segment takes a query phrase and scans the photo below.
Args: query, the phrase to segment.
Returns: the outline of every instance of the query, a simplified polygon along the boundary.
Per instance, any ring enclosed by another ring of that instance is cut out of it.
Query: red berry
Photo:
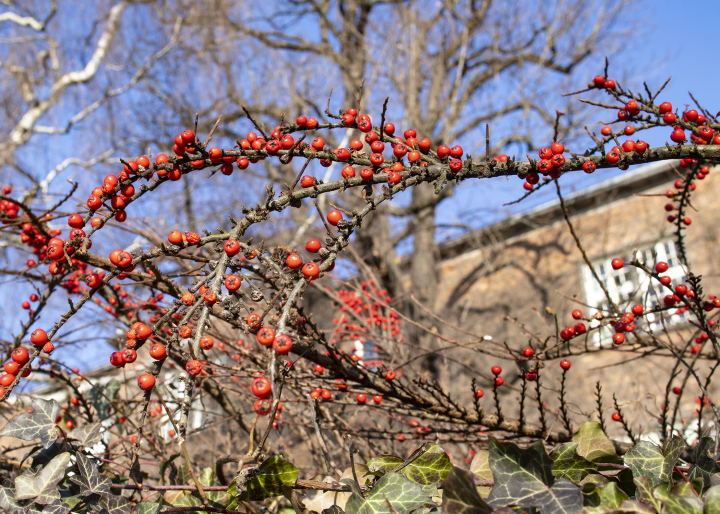
[[[152,389],[155,385],[156,380],[154,376],[150,374],[142,374],[138,379],[138,384],[141,389],[146,391]]]
[[[623,265],[625,264],[623,260],[619,258],[616,258],[612,259],[611,264],[612,268],[616,270],[620,269],[625,266]]]
[[[491,372],[495,375],[497,376],[498,375],[502,372],[502,367],[498,366],[494,366],[491,368]]]
[[[337,210],[332,210],[334,211],[330,211],[327,215],[327,220],[331,225],[335,226],[343,219],[343,215],[341,211]]]
[[[560,366],[563,370],[567,370],[571,367],[571,363],[569,360],[565,359],[564,359],[560,361]]]
[[[46,332],[42,329],[36,329],[31,335],[30,341],[36,346],[42,346],[48,342],[48,337]]]

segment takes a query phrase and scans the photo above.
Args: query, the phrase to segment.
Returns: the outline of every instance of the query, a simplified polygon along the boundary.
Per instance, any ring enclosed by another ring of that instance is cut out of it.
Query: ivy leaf
[[[88,396],[97,413],[98,417],[102,420],[109,416],[111,403],[115,398],[121,387],[119,382],[115,379],[112,379],[103,386],[97,386],[98,389],[94,388],[89,391]],[[103,394],[99,391],[101,390]]]
[[[70,481],[76,484],[80,487],[80,496],[88,496],[92,494],[110,494],[110,486],[111,482],[108,477],[100,474],[97,467],[88,457],[81,453],[77,453],[76,456],[78,468],[80,474],[69,477]]]
[[[164,484],[165,477],[165,473],[167,469],[172,463],[176,459],[180,456],[180,452],[172,455],[165,461],[161,461],[159,467],[159,471],[161,479],[161,483]]]
[[[691,484],[683,482],[673,487],[669,490],[662,486],[655,488],[654,493],[655,497],[663,503],[662,510],[662,514],[702,514],[704,505],[702,501],[696,496]]]
[[[381,476],[402,464],[404,460],[398,456],[390,455],[381,455],[371,458],[367,463],[367,467],[370,473]]]
[[[474,479],[475,475],[471,472],[463,470],[457,467],[452,467],[447,476],[443,484],[443,491],[442,512],[450,514],[480,514],[491,513],[493,510],[480,496],[477,491]]]
[[[720,485],[717,485],[710,488],[704,494],[706,514],[716,514],[720,513]]]
[[[160,506],[158,503],[144,502],[140,502],[137,506],[136,514],[156,514]]]
[[[656,498],[653,493],[652,479],[646,477],[639,477],[632,479],[636,486],[636,495],[637,499],[651,504],[659,512],[661,508],[660,502]]]
[[[40,470],[35,472],[30,471],[25,474],[18,476],[15,481],[16,490],[15,495],[15,500],[34,499],[35,503],[48,504],[60,499],[60,494],[58,490],[57,485],[63,478],[71,456],[70,452],[65,452],[56,457]]]
[[[32,412],[25,412],[7,424],[0,434],[29,441],[39,438],[43,447],[47,449],[54,443],[58,436],[55,421],[57,417],[60,407],[57,401],[53,400],[45,400],[37,398],[31,401]]]
[[[429,449],[402,470],[401,471],[412,481],[422,485],[437,484],[444,480],[453,466],[446,452],[438,444],[432,444]]]
[[[474,457],[470,465],[470,470],[478,479],[486,481],[493,481],[493,476],[489,464],[489,450],[479,450]],[[482,498],[486,498],[489,496],[492,486],[477,486],[476,489]]]
[[[716,462],[711,456],[710,452],[714,447],[714,440],[709,437],[703,437],[697,443],[693,451],[693,458],[694,464],[690,466],[686,476],[691,481],[696,478],[703,478],[704,487],[710,487],[712,484],[712,475],[720,471]]]
[[[173,506],[182,507],[200,507],[203,503],[199,492],[195,491],[190,494],[184,494],[179,497],[174,498]],[[224,508],[228,494],[224,491],[206,491],[205,493],[212,508]],[[207,487],[214,485],[214,474],[212,468],[206,467],[202,471],[198,478],[198,480],[202,486]]]
[[[611,510],[619,508],[623,501],[628,500],[628,496],[619,488],[615,482],[610,482],[602,486],[596,487],[592,493],[584,496],[584,514],[601,514]]]
[[[239,499],[246,501],[257,501],[276,496],[282,495],[282,485],[293,486],[297,479],[299,472],[295,466],[284,460],[281,456],[277,455],[269,458],[262,463],[256,470],[255,474],[247,483],[247,489],[239,495]]]
[[[64,503],[59,500],[56,500],[51,503],[45,506],[42,511],[43,514],[67,514],[71,511],[70,506]]]
[[[347,501],[352,494],[348,492],[328,491],[326,492],[318,491],[313,494],[309,493],[303,501],[306,509],[315,512],[322,513],[336,505],[340,510],[344,509]],[[355,471],[361,486],[365,486],[372,476],[367,467],[359,463],[355,463]],[[343,473],[339,481],[349,480],[351,484],[355,483],[353,477],[352,468],[348,467]],[[329,477],[324,480],[330,483],[336,482]]]
[[[0,507],[6,514],[14,514],[21,511],[25,508],[15,500],[15,488],[7,484],[7,483],[0,487]]]
[[[105,510],[109,514],[131,514],[131,505],[125,497],[113,495],[102,495],[98,496],[95,496],[91,504],[92,508],[102,514],[106,514]]]
[[[101,423],[93,423],[76,428],[69,433],[67,437],[76,441],[81,445],[88,448],[94,446],[102,440],[101,429],[103,428]]]
[[[637,500],[626,500],[616,509],[607,512],[606,514],[657,514],[657,512],[654,508],[647,504]]]
[[[525,450],[512,443],[502,443],[490,437],[489,452],[489,460],[495,483],[487,502],[497,508],[508,505],[516,505],[522,507],[539,507],[541,511],[557,513],[574,513],[582,510],[583,500],[581,490],[567,479],[561,479],[553,484],[552,462],[546,453],[542,441],[538,441]]]
[[[651,479],[653,488],[654,487],[664,482],[671,482],[673,469],[685,446],[683,441],[678,437],[674,437],[668,440],[662,448],[647,441],[642,441],[628,451],[625,457],[625,463],[631,467],[634,477],[647,477]]]
[[[605,434],[602,430],[600,423],[596,422],[585,422],[580,425],[576,434],[572,437],[572,441],[577,444],[577,454],[587,460],[593,462],[618,462],[615,448],[611,440]]]
[[[359,491],[355,491],[347,501],[345,510],[346,514],[368,514],[389,513],[395,511],[399,514],[404,514],[431,502],[431,500],[418,484],[410,480],[405,476],[399,473],[388,473],[379,479],[367,497],[363,497]]]
[[[178,472],[176,480],[176,485],[188,485],[193,479],[189,469],[186,464],[181,464],[178,469]]]
[[[579,455],[577,451],[578,443],[574,442],[563,443],[555,447],[551,452],[550,457],[553,461],[552,472],[555,478],[567,478],[574,482],[579,482],[592,471],[596,471],[599,468],[593,463]]]

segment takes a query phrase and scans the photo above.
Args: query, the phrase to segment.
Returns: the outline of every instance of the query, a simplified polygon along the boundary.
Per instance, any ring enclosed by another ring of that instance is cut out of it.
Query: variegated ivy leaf
[[[88,396],[97,413],[98,417],[102,420],[108,417],[110,413],[111,402],[114,401],[116,396],[120,389],[120,384],[116,379],[112,379],[103,386],[98,386],[100,390],[94,388],[89,391]]]
[[[142,502],[137,505],[137,509],[136,514],[156,514],[161,504],[155,503],[146,502]]]
[[[18,500],[33,499],[36,503],[45,504],[49,504],[56,500],[60,500],[60,494],[58,490],[57,485],[63,478],[72,455],[68,452],[64,452],[56,457],[43,468],[36,472],[29,471],[24,474],[17,477],[15,481],[16,492],[14,497]]]
[[[106,514],[105,511],[109,514],[131,514],[131,506],[127,499],[121,496],[109,495],[101,495],[99,496],[95,496],[91,505],[91,509],[96,512],[100,512],[102,514]]]
[[[43,514],[67,514],[71,511],[70,506],[64,503],[59,500],[56,500],[51,503],[45,506],[42,511]]]
[[[668,489],[662,486],[658,487],[654,490],[654,496],[662,502],[662,514],[703,514],[703,503],[696,494],[691,484],[684,482]]]
[[[714,474],[720,472],[720,468],[712,457],[711,452],[714,447],[714,440],[709,437],[703,437],[697,443],[693,451],[693,458],[694,464],[690,466],[687,475],[687,479],[692,480],[699,477],[703,479],[704,487],[710,487],[712,484],[712,478]]]
[[[585,422],[580,425],[577,432],[572,436],[572,441],[577,444],[577,454],[587,460],[593,462],[611,462],[615,463],[619,462],[614,445],[602,430],[600,423],[596,422]]]
[[[436,484],[443,481],[452,467],[452,464],[445,451],[438,444],[432,444],[418,457],[398,472],[404,474],[411,480],[422,485],[432,484]],[[391,455],[382,455],[369,460],[367,465],[370,472],[380,475],[388,472],[402,464],[405,461],[399,457]]]
[[[293,486],[298,478],[299,471],[295,466],[284,460],[281,456],[277,455],[271,457],[266,460],[255,470],[251,478],[247,481],[246,490],[240,493],[239,499],[246,501],[257,501],[276,496],[282,495],[282,485]]]
[[[567,478],[574,482],[578,483],[589,473],[598,469],[596,464],[579,455],[577,451],[578,443],[574,442],[560,444],[554,448],[550,454],[550,457],[553,461],[552,472],[556,478]]]
[[[87,448],[94,446],[102,440],[101,429],[103,428],[101,423],[92,423],[94,424],[89,424],[76,428],[69,433],[67,437],[78,442],[81,445]]]
[[[448,474],[443,484],[442,512],[449,514],[483,514],[490,513],[494,510],[479,495],[475,485],[474,474],[454,466]]]
[[[423,490],[419,484],[411,481],[405,476],[399,473],[387,473],[375,484],[366,498],[354,482],[352,484],[354,491],[346,503],[345,510],[346,514],[375,514],[396,512],[400,514],[404,514],[410,511],[431,503],[431,499]]]
[[[15,500],[15,488],[5,482],[0,488],[0,507],[6,514],[15,514],[22,511],[24,507]]]
[[[525,450],[512,443],[502,443],[490,437],[489,452],[489,461],[495,482],[487,503],[496,508],[511,505],[523,507],[537,507],[543,512],[551,512],[561,514],[575,513],[583,509],[583,497],[580,489],[567,479],[554,480],[552,472],[552,462],[546,453],[542,441],[538,441]]]
[[[58,432],[55,422],[60,408],[58,402],[54,400],[45,400],[38,398],[31,401],[32,411],[24,413],[8,423],[0,433],[2,435],[18,438],[23,440],[30,441],[39,438],[44,448],[48,448],[54,443],[58,436]]]
[[[685,445],[681,438],[677,437],[667,440],[662,448],[654,444],[647,441],[642,441],[628,451],[624,459],[625,464],[631,467],[634,477],[647,477],[651,479],[652,488],[662,483],[671,483],[673,468],[684,449]]]
[[[111,482],[108,477],[100,474],[96,465],[85,455],[77,453],[77,463],[80,474],[76,475],[70,477],[70,481],[80,486],[80,496],[88,496],[92,494],[110,494],[110,488]]]

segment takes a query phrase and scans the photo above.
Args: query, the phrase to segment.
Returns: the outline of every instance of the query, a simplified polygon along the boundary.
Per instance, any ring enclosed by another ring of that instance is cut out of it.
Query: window
[[[625,266],[617,271],[611,267],[611,257],[592,262],[593,266],[613,301],[623,309],[628,309],[632,304],[641,303],[646,310],[663,303],[663,297],[668,293],[667,289],[633,266]],[[638,260],[643,261],[650,267],[661,261],[667,262],[669,269],[663,274],[671,277],[673,286],[685,282],[686,274],[680,262],[678,251],[674,240],[669,239],[637,251]],[[610,308],[605,295],[587,266],[583,265],[583,275],[588,305],[607,312]],[[687,320],[687,313],[678,314],[676,308],[667,312],[665,319],[666,326],[676,324]],[[662,323],[659,314],[649,314],[644,318],[651,331],[662,330]],[[593,335],[596,344],[604,344],[610,341],[613,331],[606,327]],[[622,257],[627,262],[632,260],[632,252]],[[593,321],[590,326],[597,326],[599,322]]]

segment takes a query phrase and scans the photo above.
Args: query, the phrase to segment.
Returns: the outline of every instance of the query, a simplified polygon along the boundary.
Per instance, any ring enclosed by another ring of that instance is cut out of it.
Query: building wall
[[[518,349],[530,343],[537,348],[538,344],[530,334],[546,337],[555,333],[555,315],[560,328],[574,324],[570,311],[579,307],[588,316],[597,309],[585,307],[586,293],[583,281],[583,269],[585,265],[565,222],[561,217],[545,215],[523,220],[537,228],[523,235],[503,240],[501,234],[490,232],[483,236],[481,246],[443,262],[439,271],[441,283],[436,299],[435,312],[442,312],[444,318],[479,337],[491,335],[494,341]],[[674,233],[674,225],[667,222],[664,205],[670,201],[662,193],[674,187],[671,182],[648,190],[643,194],[656,196],[624,196],[621,186],[596,198],[594,208],[575,216],[570,209],[571,220],[590,260],[624,255]],[[616,349],[572,358],[572,373],[583,374],[582,387],[575,387],[569,396],[579,411],[593,411],[593,391],[597,380],[601,381],[608,395],[604,403],[609,406],[612,393],[617,392],[620,403],[640,401],[653,413],[662,405],[668,368],[673,362],[666,358],[633,359],[638,354]],[[720,234],[717,221],[720,217],[720,170],[716,169],[698,184],[691,201],[698,212],[687,212],[693,221],[686,233],[688,253],[692,271],[703,276],[706,293],[720,292],[720,280],[716,271],[720,262],[715,250]],[[462,358],[487,376],[492,365],[497,364],[505,367],[506,381],[517,382],[517,371],[511,361],[505,361],[469,351]],[[683,402],[683,414],[690,417],[699,388],[688,385],[693,392]],[[466,342],[471,337],[444,326],[440,333]],[[558,368],[557,361],[548,363],[547,368],[557,378]],[[455,376],[454,364],[446,362],[447,378]],[[639,421],[653,430],[652,419],[643,415]],[[544,385],[557,388],[560,384],[546,381]],[[550,406],[556,405],[553,396],[549,395]]]

